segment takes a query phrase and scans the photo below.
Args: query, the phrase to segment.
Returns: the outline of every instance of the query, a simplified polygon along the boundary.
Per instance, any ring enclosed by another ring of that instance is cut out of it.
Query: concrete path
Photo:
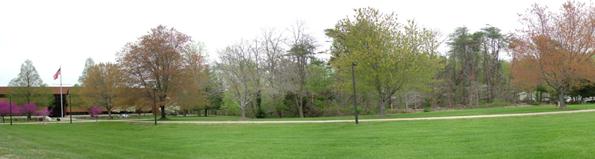
[[[479,115],[457,116],[431,117],[405,118],[397,118],[375,119],[360,119],[359,122],[379,122],[402,121],[430,120],[442,120],[465,119],[488,118],[510,117],[529,116],[551,115],[560,114],[567,114],[589,112],[595,112],[595,109],[587,109],[585,110],[559,111],[553,112],[522,113],[506,114]],[[159,124],[289,124],[312,123],[350,123],[354,122],[353,118],[348,120],[290,120],[268,121],[158,121]],[[73,123],[80,123],[103,122],[120,122],[143,123],[154,123],[150,120],[130,119],[126,119],[124,120],[73,120]],[[58,122],[37,122],[17,123],[13,124],[58,124],[69,123],[68,119]],[[0,125],[7,125],[10,123],[0,123]]]
[[[505,114],[481,115],[457,116],[431,117],[405,118],[397,118],[375,119],[360,119],[359,122],[378,122],[401,121],[429,120],[441,120],[464,119],[487,118],[509,117],[528,116],[552,115],[559,114],[566,114],[588,112],[595,112],[595,109],[588,109],[586,110],[560,111],[552,112],[525,113]],[[311,123],[351,123],[355,120],[351,119],[349,120],[300,120],[272,121],[159,121],[160,124],[288,124]],[[151,123],[154,121],[132,121],[135,122],[142,122]]]

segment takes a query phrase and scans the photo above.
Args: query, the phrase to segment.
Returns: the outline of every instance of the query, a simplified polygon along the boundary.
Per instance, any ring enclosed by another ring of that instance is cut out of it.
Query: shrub
[[[25,104],[21,107],[20,112],[22,115],[26,115],[28,120],[30,120],[32,115],[34,115],[37,111],[37,106],[33,103],[28,103],[26,104]]]
[[[8,103],[6,102],[0,102],[0,116],[6,116],[10,114],[10,108]]]
[[[95,118],[99,117],[98,116],[102,111],[100,107],[96,106],[93,106],[89,108],[89,112],[88,112],[91,117]]]
[[[426,98],[423,103],[423,110],[424,112],[428,112],[432,111],[431,102],[432,101],[428,98]]]

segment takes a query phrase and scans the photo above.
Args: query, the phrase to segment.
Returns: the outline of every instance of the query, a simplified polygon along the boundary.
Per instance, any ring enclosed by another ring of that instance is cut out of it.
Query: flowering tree
[[[7,102],[0,102],[0,116],[2,117],[2,121],[3,123],[5,122],[5,118],[4,118],[5,116],[10,114],[10,110],[9,105]]]
[[[101,108],[98,106],[93,106],[89,108],[89,113],[88,111],[89,115],[93,118],[96,118],[97,120],[98,115],[102,112]]]
[[[36,105],[32,103],[27,103],[29,104],[23,104],[25,105],[21,106],[20,112],[22,115],[26,115],[27,116],[27,120],[30,120],[32,115],[36,114],[37,110],[37,105]]]

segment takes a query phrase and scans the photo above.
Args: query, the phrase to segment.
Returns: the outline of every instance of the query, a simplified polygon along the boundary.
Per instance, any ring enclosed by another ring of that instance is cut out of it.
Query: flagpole
[[[59,73],[60,79],[60,102],[61,110],[61,114],[60,118],[64,116],[63,99],[63,95],[62,84],[62,80],[61,65],[59,69],[60,71],[60,75]]]

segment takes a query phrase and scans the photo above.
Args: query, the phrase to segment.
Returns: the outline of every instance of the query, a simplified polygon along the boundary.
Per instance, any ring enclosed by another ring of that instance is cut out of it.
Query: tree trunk
[[[382,97],[380,98],[379,109],[379,114],[380,116],[384,116],[385,114],[385,108],[386,102],[385,102],[386,100]]]
[[[163,105],[161,106],[160,107],[161,112],[161,116],[160,120],[166,120],[167,118],[166,117],[165,106]]]
[[[108,113],[108,117],[111,119],[113,119],[111,112],[112,111],[108,109],[107,111]]]
[[[241,109],[240,107],[241,115],[241,120],[245,120],[246,119],[245,106],[245,104]]]
[[[298,113],[300,118],[304,118],[303,104],[302,99],[298,94],[296,97],[296,105],[298,108]]]
[[[559,109],[565,109],[567,108],[564,97],[565,95],[565,93],[561,91],[559,91],[558,96],[558,103]]]

